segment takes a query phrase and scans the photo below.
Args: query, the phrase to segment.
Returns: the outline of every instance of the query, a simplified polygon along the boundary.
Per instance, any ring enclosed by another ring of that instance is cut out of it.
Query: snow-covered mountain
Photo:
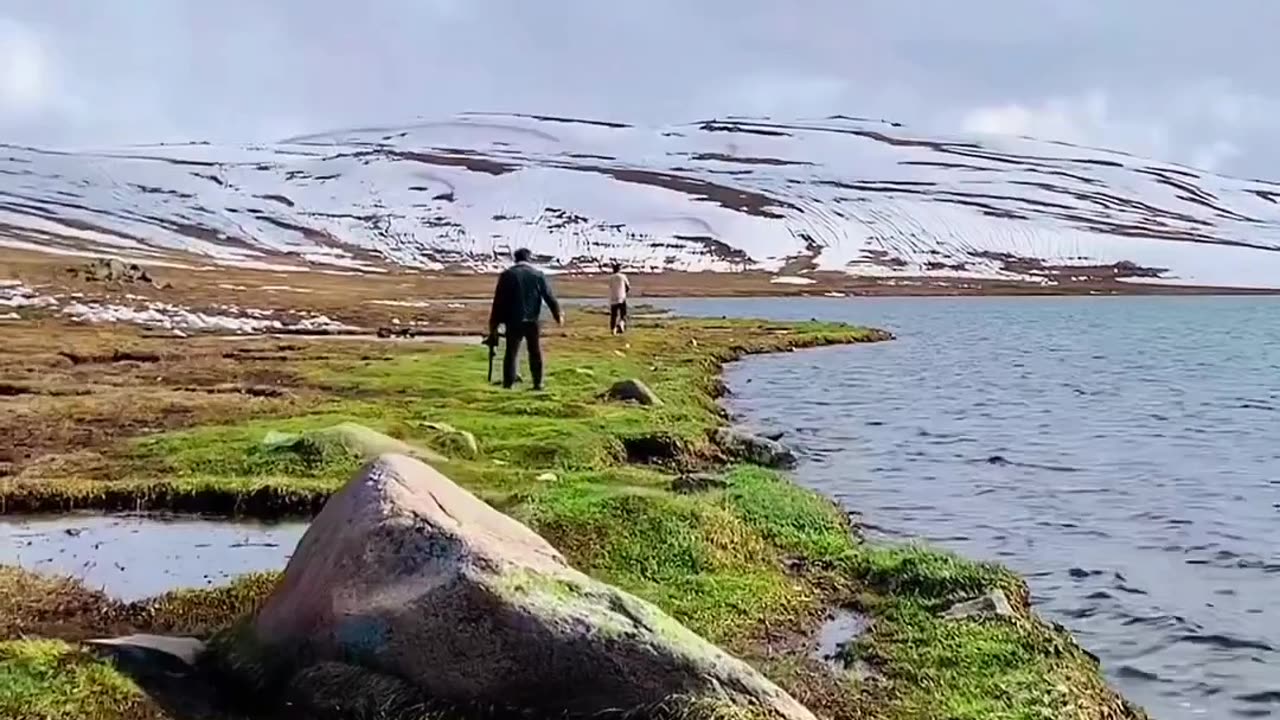
[[[100,252],[159,261],[194,255],[219,263],[379,270],[393,265],[488,270],[503,264],[508,249],[528,245],[553,267],[591,269],[613,259],[652,270],[762,270],[791,274],[825,270],[884,277],[931,276],[1019,279],[1045,282],[1100,273],[1135,281],[1230,287],[1280,287],[1280,184],[1231,178],[1113,152],[1039,141],[925,137],[894,123],[844,117],[788,122],[757,118],[730,118],[657,128],[541,116],[466,114],[443,120],[396,127],[364,128],[299,137],[266,146],[166,145],[69,152],[0,145],[0,246],[64,253]]]

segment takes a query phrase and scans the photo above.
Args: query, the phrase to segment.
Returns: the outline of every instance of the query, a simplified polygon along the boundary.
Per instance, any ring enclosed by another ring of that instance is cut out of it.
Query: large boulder
[[[371,676],[405,681],[432,701],[574,715],[650,707],[660,703],[732,703],[768,716],[808,720],[814,717],[800,704],[745,663],[726,654],[650,604],[572,569],[558,551],[527,527],[488,506],[433,469],[404,455],[386,455],[371,463],[330,500],[303,537],[282,578],[241,639],[257,656],[288,660],[294,675],[337,663],[367,669]]]
[[[797,464],[797,457],[788,447],[777,441],[733,428],[722,427],[715,430],[711,438],[725,454],[734,459],[772,468],[791,468]]]

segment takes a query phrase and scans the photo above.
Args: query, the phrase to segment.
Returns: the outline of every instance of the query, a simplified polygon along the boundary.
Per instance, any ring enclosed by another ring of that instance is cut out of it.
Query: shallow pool
[[[298,522],[268,524],[219,520],[186,516],[92,515],[0,517],[0,564],[16,565],[35,572],[73,577],[118,599],[129,601],[150,597],[174,589],[222,585],[238,575],[265,570],[282,570],[308,525]]]

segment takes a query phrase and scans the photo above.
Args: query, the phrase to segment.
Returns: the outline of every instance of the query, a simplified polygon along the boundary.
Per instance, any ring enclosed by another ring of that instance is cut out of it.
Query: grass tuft
[[[146,703],[145,695],[133,682],[119,672],[109,663],[59,640],[28,639],[24,640],[0,641],[0,716],[9,720],[83,720],[87,718],[127,718],[139,714]]]
[[[850,569],[856,576],[882,593],[914,601],[935,608],[951,604],[959,600],[972,598],[992,589],[999,589],[1005,592],[1016,605],[1025,594],[1025,587],[1020,578],[1008,570],[996,564],[975,562],[947,552],[916,545],[868,547],[851,558]]]

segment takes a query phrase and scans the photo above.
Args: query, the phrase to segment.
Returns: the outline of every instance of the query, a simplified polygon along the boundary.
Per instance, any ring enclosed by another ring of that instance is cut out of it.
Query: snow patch
[[[31,242],[6,238],[0,238],[0,248],[6,248],[61,256],[84,257],[108,257],[109,255],[101,252],[60,247],[55,245]]]
[[[198,312],[164,302],[151,302],[142,307],[132,307],[112,304],[73,302],[62,308],[61,312],[76,321],[90,323],[124,323],[171,330],[214,331],[249,334],[277,331],[322,332],[351,332],[359,329],[322,315],[307,316],[291,322],[261,316],[265,311],[244,310],[244,315],[221,314]]]
[[[287,265],[282,265],[260,261],[250,260],[235,260],[227,259],[220,262],[221,266],[222,265],[246,269],[259,270],[278,272],[305,272],[311,269],[303,266]],[[223,269],[218,267],[211,267],[210,270],[218,270]]]
[[[53,306],[58,304],[57,299],[52,296],[40,294],[35,290],[19,283],[0,285],[0,307],[17,308],[41,308]]]
[[[366,301],[366,304],[372,304],[403,307],[415,307],[422,308],[431,307],[433,303],[426,301],[415,301],[385,300],[377,299]]]

